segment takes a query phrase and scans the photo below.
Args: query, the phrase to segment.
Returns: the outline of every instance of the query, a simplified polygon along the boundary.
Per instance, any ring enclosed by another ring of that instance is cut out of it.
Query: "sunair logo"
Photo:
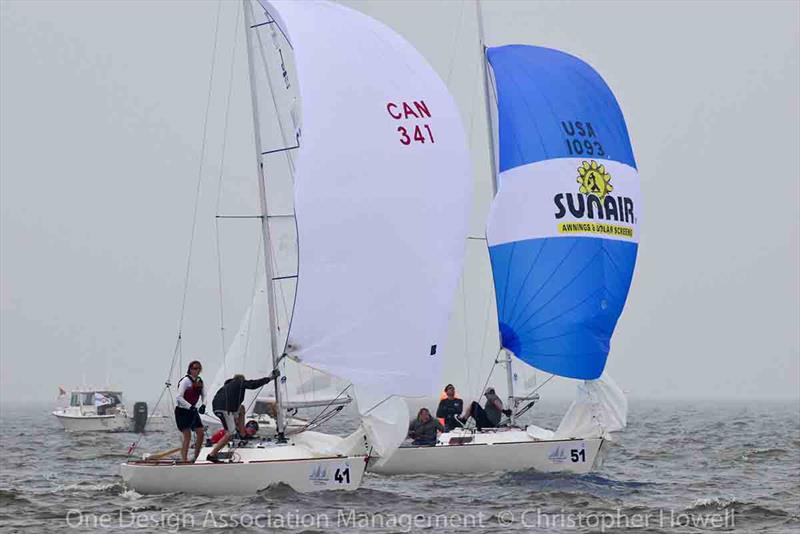
[[[633,199],[628,197],[611,195],[614,188],[611,182],[612,178],[603,165],[594,160],[585,161],[577,169],[578,175],[576,180],[580,185],[578,193],[559,193],[554,196],[554,203],[556,207],[555,219],[563,219],[568,213],[575,219],[598,221],[598,223],[591,222],[559,223],[558,228],[560,233],[597,233],[614,235],[624,237],[633,237],[633,228],[602,223],[612,221],[636,224]]]
[[[602,200],[609,192],[613,191],[613,187],[610,182],[611,177],[605,170],[604,165],[598,165],[596,161],[592,160],[591,163],[584,161],[578,169],[579,176],[576,181],[581,184],[578,192],[586,194],[593,194]]]

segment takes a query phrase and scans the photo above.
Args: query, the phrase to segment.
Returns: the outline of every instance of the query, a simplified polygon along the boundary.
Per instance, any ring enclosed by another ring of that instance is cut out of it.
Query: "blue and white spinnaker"
[[[599,378],[604,369],[614,329],[625,303],[633,274],[638,247],[640,206],[638,174],[626,126],[616,99],[599,74],[582,60],[563,52],[535,46],[513,45],[487,49],[497,91],[498,129],[498,188],[488,222],[487,235],[494,278],[499,325],[502,346],[530,365],[555,375],[587,380]]]

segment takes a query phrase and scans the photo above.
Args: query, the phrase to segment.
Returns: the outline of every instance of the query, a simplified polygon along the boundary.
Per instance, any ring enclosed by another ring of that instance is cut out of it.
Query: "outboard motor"
[[[134,432],[139,433],[143,433],[145,429],[146,424],[148,417],[148,408],[146,402],[135,402],[133,410]]]

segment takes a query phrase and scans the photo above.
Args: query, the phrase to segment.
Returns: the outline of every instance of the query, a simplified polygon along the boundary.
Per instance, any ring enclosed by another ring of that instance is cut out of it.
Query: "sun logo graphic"
[[[610,183],[611,177],[606,171],[603,165],[593,160],[591,162],[583,161],[581,166],[577,169],[579,174],[576,180],[580,185],[579,192],[585,194],[593,194],[602,200],[605,196],[613,190],[612,184]]]

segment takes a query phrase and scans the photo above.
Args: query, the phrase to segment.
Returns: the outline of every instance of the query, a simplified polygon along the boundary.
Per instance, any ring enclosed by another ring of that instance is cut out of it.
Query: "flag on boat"
[[[59,386],[58,389],[59,393],[58,394],[59,399],[67,394],[67,391],[62,387],[64,386]]]
[[[633,275],[639,240],[639,218],[641,214],[638,173],[622,111],[610,89],[596,71],[582,60],[560,51],[535,46],[513,45],[487,49],[496,89],[498,133],[498,186],[486,230],[494,278],[502,346],[530,365],[556,375],[580,379],[597,379],[604,369],[616,323],[624,306]]]

